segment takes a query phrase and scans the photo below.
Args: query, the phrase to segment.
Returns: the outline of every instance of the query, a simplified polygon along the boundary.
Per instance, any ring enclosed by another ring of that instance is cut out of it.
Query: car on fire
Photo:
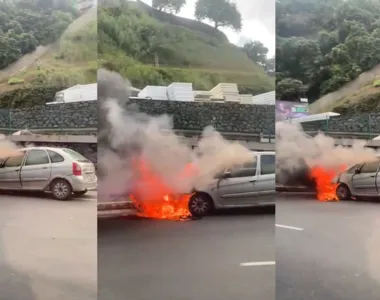
[[[337,186],[336,190],[336,194],[339,200],[348,200],[354,197],[356,198],[365,197],[380,197],[380,157],[378,159],[361,164],[357,164],[351,167],[345,171],[339,174],[336,179]]]
[[[196,191],[191,197],[188,205],[190,213],[194,216],[199,217],[209,214],[214,209],[246,207],[251,207],[265,205],[275,205],[275,185],[276,161],[275,152],[269,151],[263,152],[253,152],[254,158],[251,162],[247,163],[241,167],[226,170],[221,174],[215,178],[213,183],[207,189]]]
[[[87,191],[96,189],[97,185],[97,179],[94,164],[79,153],[73,150],[65,148],[41,147],[26,147],[28,148],[18,149],[15,155],[3,158],[0,164],[0,190],[23,191],[37,191],[50,192],[55,199],[60,200],[68,200],[73,196],[79,196],[84,195]]]

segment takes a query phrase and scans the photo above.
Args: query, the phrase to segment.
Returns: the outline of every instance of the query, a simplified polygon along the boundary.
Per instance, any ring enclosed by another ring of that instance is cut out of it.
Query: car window
[[[58,153],[54,151],[50,150],[46,150],[50,158],[50,160],[52,163],[56,163],[63,162],[64,160],[64,158]]]
[[[261,169],[260,171],[261,175],[274,174],[276,173],[276,159],[275,155],[261,155]]]
[[[25,161],[25,166],[38,165],[44,164],[48,164],[49,162],[49,158],[45,150],[40,150],[34,149],[36,150],[29,150],[27,156],[26,163]]]
[[[24,158],[25,153],[24,151],[20,153],[20,155],[10,157],[5,161],[4,166],[5,167],[20,167]]]
[[[252,161],[254,162],[247,163],[245,164],[241,167],[233,169],[229,172],[231,172],[231,176],[232,178],[247,177],[255,176],[256,174],[257,165],[256,161]]]
[[[74,160],[81,162],[88,162],[90,161],[81,154],[73,150],[69,149],[65,149],[67,148],[63,149],[62,150],[66,153]]]
[[[380,163],[377,159],[377,161],[374,161],[363,164],[363,165],[360,170],[360,173],[376,173]]]
[[[352,166],[347,170],[346,169],[346,173],[351,174],[355,173],[355,172],[360,166],[361,165],[357,164]]]

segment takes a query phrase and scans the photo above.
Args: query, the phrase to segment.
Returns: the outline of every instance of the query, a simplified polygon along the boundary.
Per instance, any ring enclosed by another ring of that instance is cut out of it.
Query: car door
[[[259,160],[258,177],[256,182],[256,186],[259,192],[259,197],[257,197],[258,203],[271,203],[275,201],[276,185],[276,159],[275,154],[263,154],[259,156]]]
[[[17,190],[22,188],[21,182],[20,179],[20,170],[22,165],[25,158],[25,151],[21,151],[20,150],[19,155],[12,156],[8,158],[1,164],[0,173],[0,188],[5,189],[15,189]]]
[[[353,190],[354,188],[353,194],[360,195],[364,195],[373,196],[377,195],[376,178],[380,164],[380,160],[376,160],[363,164],[360,168],[357,173],[353,175],[352,180]]]
[[[218,189],[219,199],[223,206],[240,206],[249,204],[254,203],[256,198],[258,194],[258,190],[255,188],[255,184],[257,173],[257,161],[255,160],[251,162],[246,164],[242,167],[236,168],[231,170],[227,170],[229,177],[219,180]]]
[[[51,165],[49,157],[47,153],[44,149],[31,149],[27,151],[25,162],[21,170],[21,181],[23,189],[36,190],[43,190],[48,184],[50,179],[51,173]]]

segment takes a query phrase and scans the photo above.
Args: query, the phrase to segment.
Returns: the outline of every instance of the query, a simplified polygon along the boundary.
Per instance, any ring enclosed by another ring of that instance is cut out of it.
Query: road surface
[[[92,192],[74,201],[66,202],[60,202],[47,197],[39,197],[16,194],[17,195],[0,194],[0,300],[91,300],[96,299],[97,260],[96,253],[96,193]]]
[[[276,278],[277,300],[356,300],[360,299],[373,300],[380,299],[380,203],[360,202],[335,202],[323,203],[306,196],[277,197],[276,218],[276,241],[277,251]]]
[[[99,222],[98,257],[98,300],[117,300],[121,299],[138,300],[192,300],[196,299],[219,300],[275,300],[275,277],[274,210],[266,208],[247,211],[234,211],[193,221],[179,222],[144,220],[103,220]]]

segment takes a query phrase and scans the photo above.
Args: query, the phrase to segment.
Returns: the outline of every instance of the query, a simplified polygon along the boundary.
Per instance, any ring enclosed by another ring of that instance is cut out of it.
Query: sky
[[[239,33],[227,28],[220,28],[227,36],[231,43],[241,46],[246,42],[250,40],[260,40],[269,50],[268,57],[272,57],[275,53],[275,0],[234,0],[242,16],[242,29]],[[195,4],[196,0],[187,0],[187,3],[177,15],[187,18],[194,19]],[[151,6],[152,0],[141,0]]]

